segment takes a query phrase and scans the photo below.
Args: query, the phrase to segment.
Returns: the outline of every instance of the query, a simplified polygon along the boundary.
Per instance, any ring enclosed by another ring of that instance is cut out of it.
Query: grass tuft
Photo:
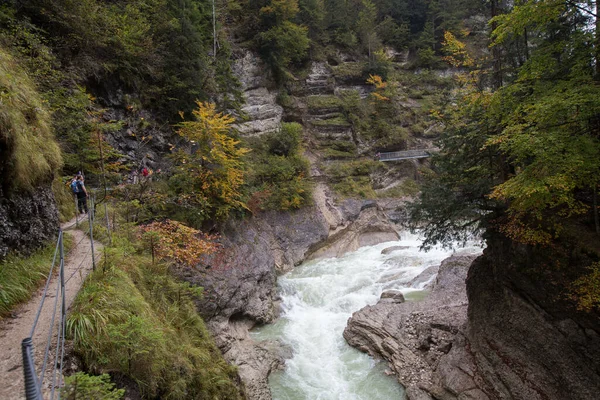
[[[46,109],[32,81],[8,52],[0,47],[0,148],[2,152],[0,159],[0,169],[4,183],[12,189],[25,189],[30,190],[38,184],[52,177],[55,170],[61,166],[62,162],[61,152],[52,132],[50,115]]]
[[[95,374],[117,372],[136,381],[143,398],[191,399],[238,399],[242,398],[236,383],[236,369],[226,363],[196,310],[194,300],[201,293],[201,289],[176,280],[170,273],[166,264],[153,264],[152,260],[136,237],[122,231],[113,236],[113,246],[109,247],[108,264],[89,275],[74,303],[67,324],[67,333],[73,341],[75,351],[83,360],[88,371]]]
[[[56,243],[51,243],[25,258],[13,253],[8,255],[0,264],[0,318],[6,317],[13,310],[15,306],[30,299],[34,290],[46,281],[51,265]],[[72,246],[72,241],[69,236],[65,235],[65,252]]]

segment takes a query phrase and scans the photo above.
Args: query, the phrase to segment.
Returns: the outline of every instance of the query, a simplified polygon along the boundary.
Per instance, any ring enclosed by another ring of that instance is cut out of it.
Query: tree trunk
[[[492,85],[494,89],[499,89],[502,85],[502,74],[501,53],[501,49],[497,46],[492,46],[493,70],[493,80]],[[493,18],[499,14],[498,5],[498,0],[491,0],[491,17]],[[491,25],[491,31],[493,32],[497,27],[497,23],[493,22]]]
[[[595,228],[597,234],[600,235],[600,220],[598,208],[598,184],[594,184],[593,201],[593,212],[594,216]]]

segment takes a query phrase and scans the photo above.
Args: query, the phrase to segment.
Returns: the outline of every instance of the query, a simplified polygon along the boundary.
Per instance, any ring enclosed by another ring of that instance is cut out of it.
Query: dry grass
[[[12,189],[30,189],[45,180],[49,180],[54,172],[62,163],[61,151],[54,137],[51,126],[50,116],[34,84],[27,74],[18,64],[8,52],[0,47],[0,148],[3,152],[0,156],[0,170],[4,181]]]

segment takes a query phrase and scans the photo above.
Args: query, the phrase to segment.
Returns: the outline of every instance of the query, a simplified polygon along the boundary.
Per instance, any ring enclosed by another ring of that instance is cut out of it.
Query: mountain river
[[[402,232],[402,240],[364,247],[342,257],[308,261],[278,279],[279,292],[282,299],[282,316],[276,323],[254,330],[251,335],[257,340],[270,339],[279,339],[293,350],[293,357],[287,361],[285,370],[274,372],[270,378],[270,386],[274,400],[389,400],[405,398],[403,390],[394,377],[384,374],[388,363],[375,360],[348,345],[342,335],[348,319],[353,313],[367,305],[375,304],[384,290],[395,289],[402,291],[407,301],[417,301],[427,294],[422,289],[426,282],[410,286],[410,281],[430,266],[439,265],[441,261],[452,254],[452,250],[434,249],[426,253],[418,250],[421,242],[417,236]],[[459,251],[477,253],[482,250],[474,244]],[[391,246],[404,247],[385,255],[380,251]]]

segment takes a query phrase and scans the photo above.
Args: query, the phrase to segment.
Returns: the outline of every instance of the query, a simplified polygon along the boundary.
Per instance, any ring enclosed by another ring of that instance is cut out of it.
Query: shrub
[[[309,163],[301,154],[301,148],[302,126],[297,123],[283,123],[281,130],[253,140],[251,144],[253,150],[248,160],[250,166],[248,184],[249,208],[254,212],[261,210],[272,209],[280,210],[297,209],[310,203],[312,196],[312,185],[308,179],[309,171]]]
[[[86,399],[87,400],[121,400],[124,394],[124,390],[114,388],[114,384],[110,382],[110,377],[107,373],[97,376],[92,376],[82,372],[78,372],[65,378],[65,385],[61,390],[61,398],[68,400]]]

